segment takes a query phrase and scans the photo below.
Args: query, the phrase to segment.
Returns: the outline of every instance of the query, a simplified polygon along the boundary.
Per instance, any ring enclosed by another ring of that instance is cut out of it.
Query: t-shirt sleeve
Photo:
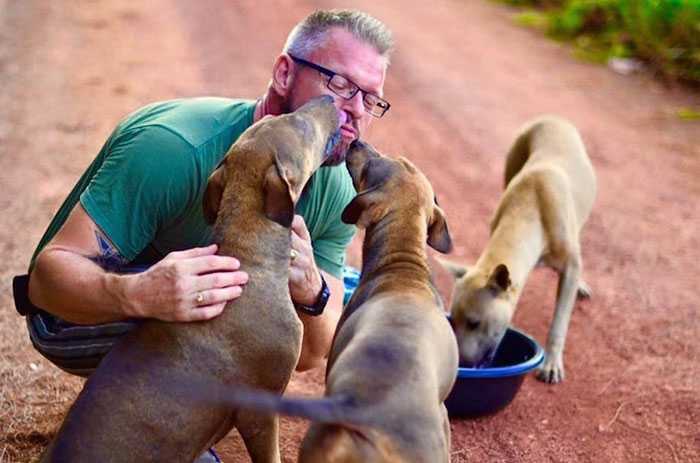
[[[124,258],[131,261],[153,240],[161,226],[181,214],[197,195],[198,168],[194,160],[193,147],[179,136],[162,127],[150,126],[134,132],[121,135],[113,144],[104,161],[81,196],[80,202],[88,214],[113,243]]]
[[[314,176],[312,185],[299,211],[305,220],[311,236],[315,259],[317,264],[321,269],[342,280],[346,249],[356,232],[355,226],[343,223],[341,219],[342,212],[347,204],[353,199],[355,192],[351,179],[344,164],[337,166],[320,168]]]

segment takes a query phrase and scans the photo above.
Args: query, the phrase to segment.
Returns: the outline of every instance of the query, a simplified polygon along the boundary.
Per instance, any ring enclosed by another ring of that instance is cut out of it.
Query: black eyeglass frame
[[[358,86],[355,82],[344,76],[326,68],[288,53],[288,56],[295,62],[313,69],[323,74],[328,77],[327,88],[340,97],[349,100],[353,98],[358,92],[362,92],[363,102],[365,103],[364,107],[367,112],[374,117],[381,118],[390,109],[391,105],[389,102],[373,93],[367,91]],[[337,75],[343,78],[356,89],[352,91],[350,96],[339,95],[330,85],[331,80]],[[371,104],[373,108],[379,108],[383,111],[378,115],[373,113],[367,108],[367,104]],[[378,100],[374,105],[366,100],[367,95],[370,95]],[[383,104],[387,106],[383,108],[379,105]]]

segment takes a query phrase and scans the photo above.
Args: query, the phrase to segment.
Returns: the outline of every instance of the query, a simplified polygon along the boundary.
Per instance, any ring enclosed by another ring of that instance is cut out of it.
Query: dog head
[[[211,225],[216,221],[222,200],[226,195],[227,183],[250,184],[253,189],[261,182],[256,176],[262,173],[263,179],[264,212],[268,218],[286,227],[290,227],[294,214],[294,206],[309,178],[332,152],[340,137],[338,112],[331,96],[322,96],[311,100],[294,112],[278,116],[266,116],[247,129],[232,146],[221,164],[209,177],[203,200],[204,217]],[[238,200],[232,197],[225,200]]]
[[[444,213],[438,205],[430,181],[406,158],[391,159],[380,154],[365,142],[356,141],[350,146],[346,159],[346,164],[358,194],[346,207],[342,214],[342,220],[347,223],[356,225],[362,229],[378,222],[392,212],[399,211],[424,218],[427,228],[427,243],[436,250],[446,253],[453,248]]]
[[[401,454],[395,444],[382,431],[366,426],[357,426],[345,423],[327,424],[321,426],[312,426],[302,442],[299,461],[314,463],[348,463],[361,461],[377,463],[401,463],[407,461]]]
[[[486,273],[477,268],[470,269],[444,260],[438,261],[455,277],[456,281],[451,304],[451,320],[459,345],[461,365],[467,367],[481,367],[490,364],[503,337],[510,324],[513,313],[513,291],[508,268],[501,263]]]

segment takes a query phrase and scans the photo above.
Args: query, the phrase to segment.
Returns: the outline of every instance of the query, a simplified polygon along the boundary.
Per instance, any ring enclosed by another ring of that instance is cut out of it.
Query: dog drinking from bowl
[[[590,213],[596,194],[596,176],[578,131],[571,123],[556,117],[543,117],[531,122],[524,127],[508,153],[505,169],[505,189],[491,223],[490,239],[475,265],[469,268],[442,260],[443,265],[457,278],[452,298],[451,312],[463,365],[477,367],[489,365],[511,321],[518,301],[530,271],[539,263],[553,268],[560,275],[554,314],[546,346],[546,358],[538,373],[538,378],[548,383],[558,383],[564,379],[563,351],[569,323],[576,296],[589,297],[591,292],[581,277],[582,270],[580,232]]]

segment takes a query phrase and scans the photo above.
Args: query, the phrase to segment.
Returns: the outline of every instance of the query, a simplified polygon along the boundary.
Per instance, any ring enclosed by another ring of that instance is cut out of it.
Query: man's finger
[[[197,274],[197,275],[205,273],[227,271],[234,271],[240,269],[240,262],[236,258],[229,256],[209,255],[207,256],[200,256],[190,259],[187,263],[189,271],[193,274]]]
[[[184,258],[182,259],[211,255],[216,253],[218,246],[215,244],[204,247],[198,247],[185,250],[181,251],[173,251],[168,255],[176,258]]]
[[[302,239],[305,241],[310,242],[311,240],[307,227],[303,218],[301,215],[295,215],[291,226],[292,230]]]
[[[206,307],[210,305],[215,305],[221,303],[225,303],[238,297],[242,294],[242,286],[231,286],[224,288],[220,288],[197,292],[194,299],[195,301],[195,307]]]
[[[299,236],[297,234],[293,233],[291,235],[291,249],[295,250],[301,253],[302,249],[303,249],[306,242]]]
[[[182,321],[199,321],[208,320],[213,318],[221,314],[225,307],[227,303],[224,302],[220,303],[206,306],[198,307],[188,312],[187,319]]]
[[[223,288],[211,289],[207,291],[203,291],[202,294],[204,294],[208,305],[220,304],[222,303],[224,304],[237,298],[243,292],[243,288],[239,286],[230,286],[227,288]]]
[[[217,272],[199,276],[196,281],[194,287],[195,291],[199,291],[217,288],[223,288],[231,286],[239,286],[247,283],[249,277],[247,273],[242,271],[235,271],[233,272]]]

